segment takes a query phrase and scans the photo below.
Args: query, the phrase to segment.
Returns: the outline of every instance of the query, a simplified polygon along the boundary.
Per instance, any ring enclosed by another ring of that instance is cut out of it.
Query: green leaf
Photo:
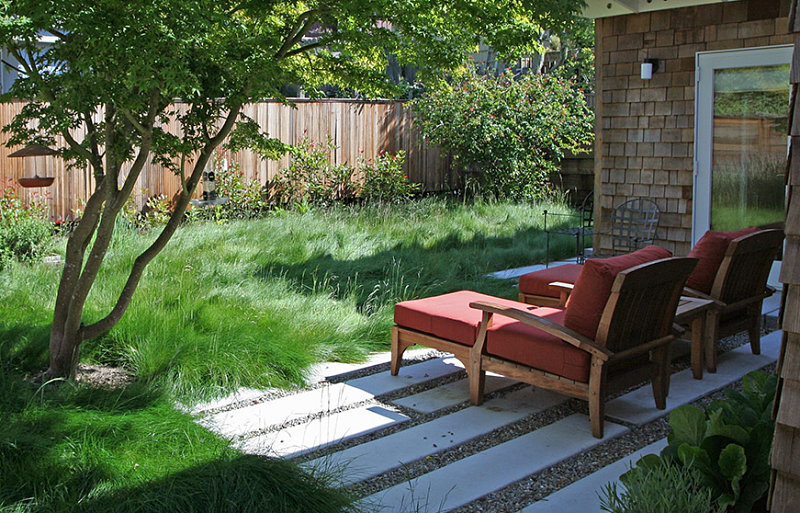
[[[670,445],[675,445],[679,446],[684,443],[695,446],[700,446],[707,430],[705,413],[699,408],[689,405],[684,405],[672,411],[669,417],[669,423],[673,431],[669,434],[668,438]]]
[[[744,449],[741,445],[734,444],[730,444],[722,450],[718,462],[721,473],[727,479],[731,481],[741,479],[744,475],[747,469],[747,461]]]
[[[746,445],[750,436],[747,430],[740,426],[734,425],[726,424],[722,417],[722,412],[718,410],[710,413],[709,416],[709,422],[707,436],[719,436],[727,438],[742,445]]]

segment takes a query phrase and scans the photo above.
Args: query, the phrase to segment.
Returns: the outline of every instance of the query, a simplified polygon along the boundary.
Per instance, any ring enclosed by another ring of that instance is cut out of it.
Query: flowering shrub
[[[409,182],[403,170],[403,165],[406,152],[400,151],[394,155],[385,152],[380,154],[376,159],[361,162],[361,171],[363,175],[363,184],[360,189],[360,196],[367,201],[390,202],[395,203],[408,199],[411,195],[419,190],[419,184]]]
[[[13,186],[13,182],[9,182],[5,188],[3,197],[0,197],[0,269],[4,268],[12,260],[31,262],[39,260],[51,249],[53,241],[53,226],[48,219],[48,209],[42,201],[34,201],[31,205],[25,206],[20,197],[17,189]]]
[[[223,153],[217,152],[212,162],[216,179],[217,197],[229,199],[226,203],[210,207],[192,208],[191,215],[198,218],[220,220],[247,219],[255,218],[266,212],[270,208],[265,188],[256,180],[249,180],[245,178],[238,162],[226,159]]]
[[[424,139],[451,151],[464,168],[476,171],[478,184],[484,193],[514,199],[538,199],[550,193],[550,177],[558,172],[558,163],[568,151],[578,153],[587,151],[592,139],[593,115],[586,102],[583,93],[565,79],[543,75],[527,76],[520,78],[478,76],[473,72],[462,75],[451,83],[440,86],[411,104]]]
[[[298,146],[290,148],[291,162],[289,168],[283,169],[273,182],[273,193],[280,203],[308,203],[316,205],[329,205],[335,202],[353,198],[357,187],[354,175],[354,168],[346,164],[335,165],[330,162],[329,157],[337,148],[330,137],[324,144],[315,144],[306,137]]]
[[[132,227],[136,227],[144,232],[157,226],[163,226],[168,222],[171,211],[171,207],[169,199],[166,195],[162,194],[149,197],[145,202],[144,207],[139,211],[137,205],[137,199],[148,195],[147,189],[142,189],[137,193],[129,196],[121,212],[121,217]]]
[[[322,144],[316,144],[305,138],[299,145],[289,150],[292,160],[289,168],[283,169],[273,181],[272,192],[278,203],[305,208],[311,205],[326,206],[339,202],[361,198],[370,201],[396,202],[405,199],[418,190],[419,186],[409,182],[403,170],[405,155],[402,151],[395,155],[383,152],[375,159],[361,159],[356,167],[346,164],[332,164],[329,159],[331,153],[337,149],[331,138]]]

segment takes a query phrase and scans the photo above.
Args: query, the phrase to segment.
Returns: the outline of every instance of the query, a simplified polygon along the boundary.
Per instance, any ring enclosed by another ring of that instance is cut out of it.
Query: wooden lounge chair
[[[762,301],[774,292],[766,283],[772,263],[779,251],[784,237],[782,230],[749,228],[730,232],[708,231],[698,242],[688,256],[700,259],[699,263],[688,280],[684,292],[686,296],[706,299],[714,301],[715,307],[710,309],[704,324],[707,333],[702,334],[702,357],[709,372],[716,372],[716,342],[720,339],[745,330],[749,333],[751,348],[754,354],[760,354],[760,327]],[[574,284],[582,266],[575,264],[569,264],[521,275],[519,285],[519,301],[540,306],[562,306],[570,293],[564,285]],[[702,375],[703,362],[693,362],[698,380]]]
[[[669,258],[629,268],[632,254],[587,263],[587,276],[573,293],[574,300],[567,309],[543,308],[466,291],[399,303],[395,309],[395,325],[392,331],[392,374],[397,375],[404,350],[416,343],[452,353],[465,364],[469,378],[471,401],[476,404],[482,403],[484,376],[488,370],[589,401],[592,432],[597,438],[603,435],[603,408],[608,379],[625,376],[620,385],[630,385],[631,369],[639,381],[643,375],[651,375],[656,405],[663,410],[668,389],[669,344],[675,336],[669,334],[681,289],[696,260],[685,258]]]
[[[630,369],[639,367],[634,374],[638,379],[647,363],[647,355],[652,352],[650,360],[652,386],[656,407],[664,410],[669,386],[669,345],[675,337],[670,331],[683,286],[697,260],[687,258],[671,258],[641,265],[621,272],[616,276],[595,337],[589,338],[566,327],[539,317],[532,313],[485,302],[477,302],[469,305],[484,312],[481,331],[471,353],[469,374],[471,399],[476,404],[482,403],[485,371],[492,371],[531,384],[588,401],[592,434],[600,439],[603,435],[603,423],[605,398],[611,387],[620,388],[631,384]],[[546,332],[585,352],[590,361],[590,371],[587,381],[569,379],[492,353],[490,340],[491,326],[495,315],[510,317],[526,325]]]
[[[745,234],[734,239],[728,244],[721,262],[714,276],[710,291],[704,291],[689,287],[684,292],[689,296],[712,300],[717,307],[709,310],[704,339],[705,367],[710,372],[716,372],[716,342],[722,338],[747,330],[752,353],[760,355],[760,335],[763,300],[773,294],[774,290],[766,284],[772,264],[781,249],[784,237],[783,231],[778,229],[768,229]],[[694,284],[696,280],[689,279],[688,285]],[[702,244],[700,240],[694,250]]]

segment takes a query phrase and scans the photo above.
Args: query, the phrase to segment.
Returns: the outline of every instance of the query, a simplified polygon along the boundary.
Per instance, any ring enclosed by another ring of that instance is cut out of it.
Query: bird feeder
[[[10,154],[9,157],[17,158],[24,157],[48,156],[57,155],[56,151],[48,147],[40,145],[29,145]],[[36,174],[32,177],[21,177],[16,180],[21,186],[26,188],[35,187],[49,187],[53,182],[56,177],[41,177]]]
[[[203,173],[202,186],[203,188],[202,199],[195,199],[190,202],[196,206],[209,206],[227,203],[228,198],[224,198],[218,197],[216,186],[216,177],[212,165],[211,168],[207,168]],[[227,162],[225,162],[225,166],[227,167]]]

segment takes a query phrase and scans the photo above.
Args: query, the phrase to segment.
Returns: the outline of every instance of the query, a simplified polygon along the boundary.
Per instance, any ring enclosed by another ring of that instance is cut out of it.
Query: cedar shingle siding
[[[770,510],[774,513],[797,513],[800,503],[800,461],[797,457],[800,452],[800,216],[797,212],[800,208],[800,106],[796,104],[800,82],[800,39],[795,44],[790,79],[793,85],[790,115],[790,129],[791,141],[787,179],[788,186],[785,251],[780,279],[784,286],[781,325],[784,331],[782,349],[778,364],[779,386],[776,402],[776,427],[771,456],[773,471],[772,487],[770,493]],[[796,0],[792,8],[788,26],[791,33],[800,34],[800,0]]]
[[[687,254],[691,246],[694,132],[695,52],[786,44],[794,42],[787,30],[790,1],[786,0],[745,0],[596,19],[597,98],[596,148],[602,149],[595,163],[595,184],[600,232],[613,207],[632,197],[654,198],[662,212],[657,243],[678,254]],[[640,80],[640,64],[645,57],[659,59],[659,70],[647,81]],[[610,239],[599,235],[594,244],[602,252],[610,251]]]

